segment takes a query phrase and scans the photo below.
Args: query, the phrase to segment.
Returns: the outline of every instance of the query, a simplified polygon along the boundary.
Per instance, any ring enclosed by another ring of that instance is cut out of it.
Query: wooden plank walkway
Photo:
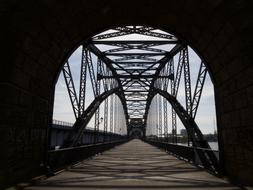
[[[159,149],[139,140],[133,140],[129,142],[114,148],[92,159],[85,160],[82,162],[65,170],[57,175],[41,181],[36,185],[25,188],[27,190],[59,190],[100,189],[183,189],[195,189],[208,189],[231,190],[240,189],[229,184],[226,180],[215,177],[210,174],[174,157]]]

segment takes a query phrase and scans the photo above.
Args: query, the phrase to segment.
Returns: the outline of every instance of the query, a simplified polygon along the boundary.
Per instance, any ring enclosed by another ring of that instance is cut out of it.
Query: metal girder
[[[142,60],[155,62],[158,60],[154,58],[149,58],[153,56],[139,55],[125,55],[123,56],[121,57],[123,58],[119,58],[112,60],[115,62],[117,62],[129,60],[133,60],[137,59]]]
[[[193,97],[191,104],[191,111],[190,115],[191,115],[194,120],[196,116],[196,115],[200,100],[202,92],[206,77],[207,71],[207,69],[204,63],[205,62],[201,62],[198,75],[196,84]]]
[[[169,60],[173,58],[177,53],[181,51],[184,47],[182,44],[177,44],[166,56],[159,61],[160,64],[156,71],[156,73],[154,75],[153,82],[152,80],[151,88],[155,87],[154,86],[154,84],[157,78],[159,78],[159,75],[161,71]]]
[[[106,34],[102,34],[94,36],[93,39],[94,40],[99,40],[109,38],[117,37],[129,34],[132,32],[130,31],[125,30],[123,31],[118,31]]]
[[[159,139],[159,128],[158,117],[155,117],[155,121],[157,132],[157,136]],[[159,113],[159,110],[157,100],[157,96],[153,98],[155,98],[155,113]]]
[[[128,124],[132,118],[137,118],[144,119],[144,125],[147,121],[147,115],[153,95],[157,93],[156,89],[167,91],[171,80],[171,94],[176,98],[182,72],[184,72],[186,100],[186,110],[188,115],[196,114],[197,109],[202,89],[201,86],[203,78],[199,78],[198,83],[195,89],[193,100],[191,102],[190,70],[187,46],[172,35],[151,27],[141,26],[128,26],[124,27],[118,27],[104,33],[97,35],[90,40],[86,42],[84,46],[86,51],[81,52],[85,55],[87,67],[82,66],[80,79],[83,87],[85,82],[81,77],[86,78],[83,73],[88,69],[90,76],[95,98],[100,97],[100,86],[103,85],[105,91],[109,91],[117,87],[118,92],[116,92],[122,103],[125,116]],[[161,137],[164,126],[164,134],[168,135],[167,104],[167,99],[158,97],[158,118],[157,118],[159,135]],[[104,131],[106,132],[109,126],[107,124],[109,119],[111,131],[115,131],[117,111],[114,96],[110,96],[105,103],[104,117],[111,116],[104,125]],[[138,34],[159,38],[156,40],[116,40],[121,36],[130,34]],[[95,55],[99,61],[101,61],[105,64],[97,70],[96,76],[93,68],[92,59]],[[173,57],[179,53],[180,51],[179,65],[175,74],[174,69]],[[172,115],[174,123],[172,123],[173,135],[176,136],[176,112],[173,108]],[[99,127],[99,108],[95,112],[95,132]],[[82,116],[87,113],[84,109],[84,103],[80,103],[81,97],[85,99],[82,93],[79,97],[79,110],[82,104],[82,111],[78,114]],[[140,93],[134,97],[128,96],[128,93],[136,93]],[[146,93],[144,99],[141,98],[142,92]],[[158,39],[163,37],[163,40]],[[84,58],[81,59],[83,63]],[[110,100],[110,106],[108,105]]]
[[[158,122],[158,128],[159,136],[162,137],[162,97],[159,95],[157,99],[158,103],[158,119],[159,117]]]
[[[154,66],[150,66],[150,68],[138,69],[134,69],[133,67],[129,69],[127,68],[117,68],[114,70],[119,71],[125,71],[129,73],[129,74],[133,74],[134,72],[138,72],[139,75],[147,71],[154,71],[157,69],[153,68],[152,67]]]
[[[64,65],[62,70],[63,72],[64,77],[67,88],[71,103],[74,114],[76,119],[78,118],[79,114],[79,105],[76,92],[72,76],[68,60]]]
[[[93,37],[93,40],[98,40],[110,38],[117,37],[130,34],[142,34],[142,35],[154,37],[167,39],[172,40],[176,40],[176,39],[173,35],[162,33],[156,32],[151,30],[156,30],[153,28],[144,26],[140,27],[132,26],[134,27],[130,27],[124,26],[126,27],[118,27],[113,30],[117,30],[114,32],[103,34],[97,35]]]
[[[114,100],[113,95],[111,95],[110,100],[110,132],[113,132],[114,127],[113,118],[113,114],[114,116],[113,111],[113,98]]]
[[[163,53],[163,54],[168,53],[167,51],[159,49],[153,48],[143,46],[138,49],[148,51],[150,52]]]
[[[148,36],[162,38],[167,39],[171,39],[169,40],[173,39],[176,40],[176,39],[173,35],[161,33],[155,32],[150,30],[154,30],[154,28],[150,27],[144,27],[146,26],[139,28],[135,31],[138,34],[140,34]]]
[[[118,108],[117,99],[115,95],[114,100],[113,104],[114,102],[113,108],[114,106],[114,127],[113,130],[114,128],[113,133],[116,133],[117,123],[117,118]]]
[[[160,49],[154,48],[152,47],[158,45],[156,44],[150,44],[152,43],[146,44],[134,44],[126,43],[128,44],[117,43],[119,44],[114,44],[112,45],[120,48],[110,49],[102,52],[107,53],[112,53],[124,51],[135,49],[151,52],[155,52],[166,53],[167,51]],[[104,45],[106,45],[105,43]]]
[[[151,44],[153,46],[157,46],[167,44],[176,44],[181,42],[178,40],[152,40],[154,41],[150,40],[130,40],[132,41],[126,40],[118,40],[120,41],[115,40],[111,41],[113,40],[100,41],[92,39],[94,40],[90,42],[93,44],[100,44],[116,46],[121,45],[125,45],[132,44],[136,45],[140,44],[147,45]]]
[[[164,97],[163,99],[163,103],[164,115],[164,133],[166,138],[168,135],[168,121],[167,117],[168,119],[167,105],[167,101]]]
[[[94,142],[95,144],[97,141],[97,132],[99,131],[100,117],[100,109],[99,106],[95,113],[95,117],[94,130],[95,131]],[[102,67],[101,63],[102,64],[100,59],[98,59],[97,64],[97,74],[96,78],[98,78],[98,75],[102,73]],[[95,96],[98,96],[100,94],[101,80],[97,80],[96,85],[97,95]]]
[[[95,113],[95,117],[94,130],[94,143],[98,142],[97,141],[97,134],[99,130],[100,118],[100,109],[99,106]]]
[[[82,117],[77,118],[76,122],[74,123],[72,131],[69,134],[67,139],[68,139],[65,144],[65,147],[73,147],[78,145],[85,129],[90,120],[98,108],[101,103],[109,96],[118,91],[119,91],[119,86],[118,88],[112,89],[104,92],[96,97],[92,102],[87,108],[81,116]]]
[[[104,102],[104,133],[107,133],[108,131],[108,98],[106,98]]]
[[[116,29],[121,31],[122,32],[128,32],[133,33],[140,34],[153,37],[168,39],[176,39],[173,35],[162,33],[151,31],[156,29],[152,27],[149,27],[143,26],[139,27],[133,26],[132,28],[128,27],[117,27]]]
[[[107,51],[103,51],[104,54],[108,53],[112,53],[125,51],[134,49],[143,50],[143,52],[163,53],[167,53],[167,51],[161,49],[153,48],[151,47],[156,45],[158,44],[114,44],[112,45],[116,46],[120,48],[105,50]]]
[[[87,43],[92,52],[102,59],[106,64],[111,65],[111,67],[114,72],[111,76],[104,75],[97,78],[104,79],[116,79],[124,92],[135,89],[139,88],[138,90],[144,91],[148,91],[152,90],[154,81],[161,78],[159,84],[162,85],[162,81],[168,81],[172,76],[165,75],[163,76],[159,76],[160,71],[161,71],[168,60],[172,58],[182,47],[178,39],[174,36],[170,34],[163,32],[151,27],[141,26],[127,26],[123,27],[119,27],[115,28],[107,33],[103,33],[100,35],[95,36],[92,40]],[[129,34],[138,34],[155,37],[158,39],[156,40],[119,40],[113,37],[118,37],[123,35],[127,35]],[[122,79],[128,79],[145,80],[138,84],[132,83],[130,86],[128,81],[122,81]],[[169,52],[158,46],[167,44],[166,45],[176,44]],[[110,45],[110,49],[104,51],[99,49],[102,47],[98,45]],[[137,48],[140,52],[129,51],[127,50],[136,50]],[[142,64],[150,64],[146,67]],[[134,61],[137,65],[133,66]],[[159,38],[163,38],[163,40],[159,40]],[[140,65],[143,68],[138,68]],[[127,68],[132,67],[131,70]],[[116,48],[111,48],[113,46]],[[127,107],[124,109],[127,110]]]
[[[87,46],[87,48],[99,58],[100,58],[102,62],[106,64],[105,65],[109,68],[112,73],[113,77],[114,75],[117,82],[119,89],[120,89],[119,92],[122,93],[122,94],[117,95],[121,98],[122,103],[123,102],[125,101],[125,96],[124,98],[123,90],[120,79],[117,77],[118,75],[115,69],[112,65],[112,60],[111,60],[105,56],[103,54],[94,44],[90,43],[88,43]],[[127,123],[127,125],[129,124],[128,121],[127,109],[126,104],[123,103],[122,105],[123,105],[125,115]],[[108,85],[108,87],[110,86],[112,85]]]
[[[188,48],[187,46],[182,50],[183,54],[183,58],[184,74],[185,90],[186,109],[186,110],[190,116],[191,113],[191,105],[192,101],[191,92],[191,85],[190,72],[189,57],[188,52]]]
[[[144,116],[144,121],[146,125],[147,119],[147,117],[150,104],[152,100],[153,91],[155,82],[160,76],[159,75],[161,71],[168,62],[169,61],[179,52],[184,48],[184,45],[180,44],[178,44],[174,47],[173,47],[171,51],[163,58],[159,61],[160,64],[155,73],[153,79],[151,83],[149,92],[148,97],[147,104]],[[175,78],[174,77],[174,75],[170,75],[171,79]]]
[[[102,80],[103,82],[104,91],[107,91],[108,89],[108,85],[105,79],[99,77],[101,76],[110,74],[108,72],[108,68],[106,68],[108,67],[104,68],[104,65],[102,65],[101,71],[101,75],[99,72],[97,75],[97,80]]]
[[[196,123],[174,96],[170,95],[168,92],[158,89],[154,89],[156,93],[158,93],[169,101],[175,111],[185,127],[193,144],[193,147],[199,147],[205,149],[211,149],[208,143],[204,138],[204,137]],[[197,152],[201,161],[205,167],[213,171],[217,171],[219,167],[218,166],[218,162],[216,157],[214,153],[210,151],[199,151]]]
[[[155,70],[158,68],[152,68],[156,65],[158,64],[156,63],[155,63],[151,65],[146,68],[142,71],[139,73],[142,74],[146,72],[146,71]]]
[[[87,62],[89,72],[90,76],[90,78],[92,86],[93,91],[95,98],[98,95],[97,82],[94,70],[93,61],[92,62],[91,52],[87,50],[89,49],[85,49],[85,54]]]
[[[119,57],[124,56],[146,56],[150,57],[153,56],[151,57],[156,56],[164,56],[166,52],[164,53],[156,52],[158,53],[105,53],[106,56],[121,56]]]
[[[157,79],[160,81],[161,85],[161,89],[167,90],[169,79],[165,77],[165,76],[169,76],[171,77],[170,79],[174,79],[172,78],[173,74],[172,76],[168,71],[169,71],[169,67],[168,66],[171,61],[170,59],[168,62],[162,70],[159,76],[161,76],[161,77]]]
[[[133,93],[137,92],[141,93],[148,93],[148,91],[140,90],[125,90],[124,93],[127,93],[125,92],[129,93]],[[148,94],[144,94],[146,95]]]
[[[119,68],[114,68],[115,70],[116,71],[120,69],[124,71],[125,71],[126,75],[128,72],[129,75],[133,74],[125,68],[119,65],[120,64],[114,64]],[[118,78],[118,76],[113,76],[116,77]]]
[[[183,68],[184,62],[183,63],[184,58],[183,55],[184,55],[183,51],[180,51],[179,59],[178,62],[176,74],[174,79],[172,91],[172,95],[176,97],[178,92],[180,81],[181,80],[181,76]]]
[[[183,67],[184,69],[184,65],[185,57],[184,59],[185,54],[185,52],[183,48],[180,52],[178,62],[177,69],[175,77],[171,82],[171,92],[174,97],[177,97],[177,95],[181,78]],[[172,116],[172,139],[173,143],[177,143],[177,116],[175,111],[172,106],[171,110]],[[174,67],[173,65],[173,69],[174,71]]]
[[[111,60],[105,56],[103,54],[97,47],[92,44],[87,44],[87,49],[88,49],[93,53],[100,59],[102,60],[100,61],[104,61],[102,62],[106,64],[105,65],[109,68],[112,73],[112,74],[116,80],[120,88],[121,88],[122,90],[121,85],[119,78],[116,76],[118,75],[115,69],[112,65],[112,60]]]
[[[112,60],[111,60],[104,55],[103,54],[96,46],[90,43],[86,45],[87,49],[88,49],[93,53],[105,63],[107,67],[111,70],[112,74],[112,75],[117,76],[117,73],[111,63],[112,63]]]
[[[87,68],[87,60],[85,54],[85,48],[83,44],[82,49],[81,65],[80,72],[80,79],[79,96],[79,108],[78,117],[80,117],[84,111],[85,109],[85,101],[86,85]]]
[[[172,106],[171,110],[172,116],[172,136],[173,138],[172,139],[173,143],[177,143],[177,118],[175,110],[174,110]]]
[[[153,64],[158,64],[158,62],[139,62],[134,61],[130,62],[112,62],[112,64],[128,65],[131,66],[144,66],[148,64],[150,65]]]
[[[172,121],[171,119],[172,129],[172,141],[173,143],[177,143],[177,119],[175,110],[174,110],[172,106],[171,109],[171,117]],[[175,80],[174,75],[175,77],[174,64],[174,59],[172,59],[171,63],[170,61],[169,69],[169,73],[173,74],[173,79],[171,81],[171,86],[170,84],[171,92],[172,96],[175,92],[174,86],[175,84]]]
[[[148,79],[159,78],[163,78],[172,79],[173,77],[173,75],[165,76],[160,76],[156,77],[155,75],[141,75],[137,74],[137,75],[132,74],[130,75],[118,75],[117,77],[113,76],[100,76],[100,78],[118,78],[123,79],[121,78],[138,79]]]

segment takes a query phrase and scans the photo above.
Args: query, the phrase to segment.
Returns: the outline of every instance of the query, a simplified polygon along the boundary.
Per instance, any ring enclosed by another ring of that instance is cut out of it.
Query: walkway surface
[[[68,190],[72,189],[76,190],[83,189],[125,189],[180,189],[214,189],[225,190],[240,189],[231,185],[225,180],[215,177],[210,174],[176,158],[157,148],[138,140],[134,140],[119,146],[91,159],[86,160],[62,172],[57,175],[41,181],[37,185],[25,188],[27,190]]]

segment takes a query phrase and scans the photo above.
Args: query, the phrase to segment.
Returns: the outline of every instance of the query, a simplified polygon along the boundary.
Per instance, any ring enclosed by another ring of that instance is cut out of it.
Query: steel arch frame
[[[65,143],[64,147],[71,147],[78,146],[78,144],[80,140],[87,125],[99,107],[104,101],[106,99],[112,95],[115,94],[118,96],[123,106],[124,102],[120,92],[120,87],[118,87],[104,92],[96,97],[86,109],[80,117],[78,118],[77,119],[73,126],[73,128],[69,134],[66,142]],[[128,113],[124,112],[125,117],[127,123],[127,114]]]
[[[142,117],[144,121],[144,126],[146,125],[149,108],[155,90],[158,86],[162,90],[162,85],[167,86],[169,80],[173,81],[172,90],[175,91],[178,87],[183,67],[184,70],[186,97],[187,102],[186,109],[189,115],[193,108],[195,116],[201,94],[206,72],[199,72],[198,82],[194,94],[194,102],[191,102],[191,90],[187,91],[187,88],[190,89],[190,75],[188,53],[187,45],[179,40],[173,35],[156,32],[156,28],[144,26],[133,26],[129,27],[125,27],[118,27],[114,29],[116,32],[96,35],[88,41],[83,44],[83,53],[93,53],[101,61],[105,64],[110,73],[97,73],[96,82],[93,68],[88,68],[90,74],[93,78],[92,83],[95,98],[94,102],[98,96],[101,97],[95,88],[97,88],[95,83],[100,83],[100,80],[104,78],[103,83],[108,78],[109,80],[114,79],[114,83],[111,87],[117,84],[118,88],[118,92],[117,93],[122,103],[124,112],[126,118],[127,126],[129,126],[130,119],[136,114]],[[116,37],[134,33],[150,36],[158,36],[167,40],[165,41],[157,40],[149,41],[141,40],[129,41],[125,40],[121,41],[117,40],[101,41],[101,39],[106,39],[112,37]],[[168,74],[168,71],[165,71],[166,65],[170,63],[178,53],[181,55],[179,59],[184,61],[180,65],[181,71],[176,73],[176,79],[174,79],[174,70]],[[153,47],[160,45],[164,45],[173,44],[173,47],[168,51]],[[104,51],[97,47],[98,44],[115,46],[112,49]],[[127,53],[123,51],[134,49],[143,50],[147,51],[144,53]],[[83,110],[77,120],[82,120],[87,117],[85,114],[89,115],[89,112]],[[129,97],[134,95],[134,93],[138,93],[137,97],[138,101],[135,99],[130,99]],[[129,59],[140,59],[137,62],[129,61]],[[158,55],[163,57],[157,59],[151,58]],[[132,69],[133,66],[139,66],[139,69]],[[148,73],[152,70],[156,72],[153,74]],[[72,92],[71,84],[68,91]],[[176,92],[171,94],[176,98]],[[89,61],[93,61],[90,55],[89,57]],[[139,106],[136,107],[136,102],[139,102]],[[113,58],[109,57],[114,55],[117,59]],[[118,57],[121,57],[121,62],[119,62]],[[132,90],[137,87],[138,87],[137,91]],[[142,101],[141,97],[144,95],[145,97]],[[73,109],[76,106],[72,103]],[[71,71],[69,75],[71,80]],[[71,93],[70,96],[73,99],[71,95],[76,93]],[[87,69],[85,65],[84,70]],[[203,62],[201,65],[204,66]],[[74,102],[75,99],[71,101]]]
[[[182,122],[188,132],[190,138],[193,144],[193,147],[199,147],[205,149],[211,149],[208,143],[204,138],[203,134],[194,120],[191,116],[178,101],[176,98],[166,91],[156,88],[154,88],[147,103],[147,112],[149,111],[150,105],[154,97],[158,94],[165,98],[171,105]],[[196,151],[199,156],[199,157],[205,168],[209,169],[211,171],[219,171],[219,166],[218,161],[214,153],[209,151]]]

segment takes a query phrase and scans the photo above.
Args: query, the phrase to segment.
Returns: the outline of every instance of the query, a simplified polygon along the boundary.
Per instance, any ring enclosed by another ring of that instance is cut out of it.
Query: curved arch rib
[[[205,149],[211,149],[207,141],[205,140],[203,135],[198,126],[194,120],[177,100],[176,98],[171,95],[166,91],[156,88],[154,88],[154,92],[153,96],[158,93],[159,94],[168,100],[177,114],[180,119],[188,132],[190,138],[193,143],[193,147],[199,147],[204,149],[202,150],[197,150],[198,155],[203,165],[207,168],[213,171],[217,171],[219,169],[218,164],[217,158],[216,157],[212,151],[205,151]]]
[[[113,94],[119,91],[119,87],[112,89],[105,92],[104,92],[96,97],[79,118],[78,117],[75,123],[74,122],[73,128],[69,135],[67,139],[68,139],[66,143],[65,142],[65,147],[72,147],[77,146],[77,145],[80,140],[87,125],[94,114],[99,107],[102,102],[108,97]]]

